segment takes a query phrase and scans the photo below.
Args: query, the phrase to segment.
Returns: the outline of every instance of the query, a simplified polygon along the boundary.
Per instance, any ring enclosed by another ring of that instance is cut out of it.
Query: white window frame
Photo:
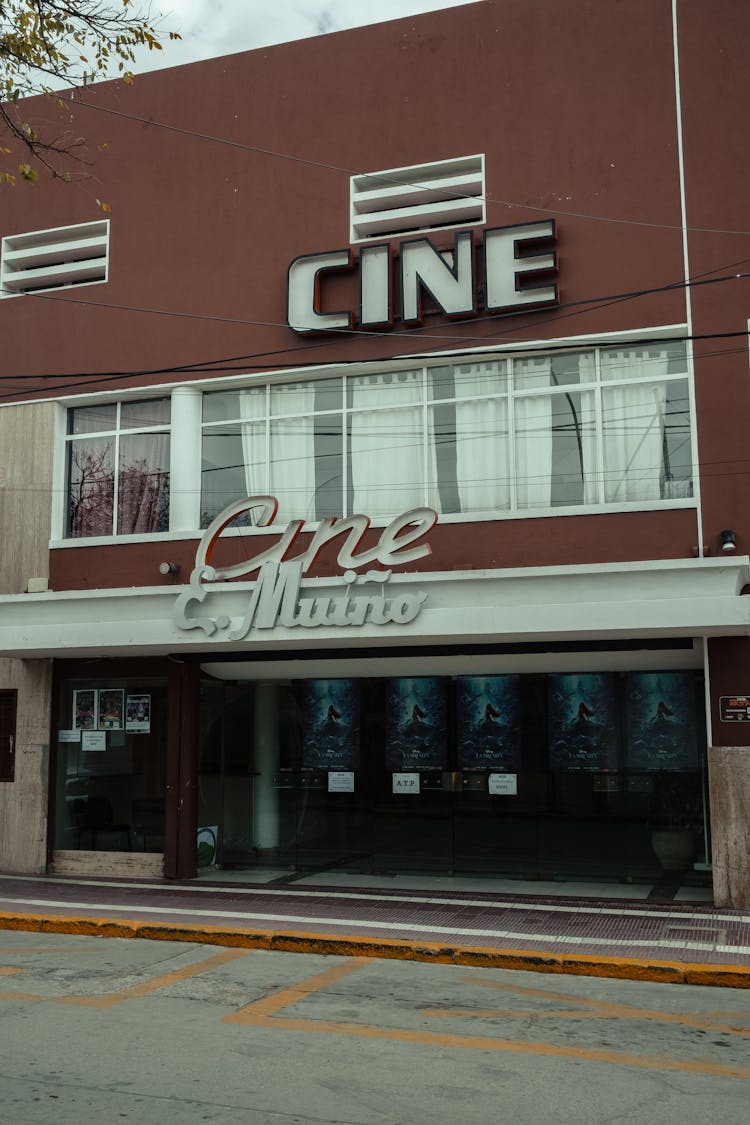
[[[322,366],[248,374],[127,389],[67,395],[59,399],[53,488],[64,501],[53,506],[50,548],[71,548],[119,543],[200,539],[202,532],[200,525],[201,436],[201,398],[204,393],[245,389],[349,375],[370,374],[441,365],[479,362],[499,358],[525,357],[562,346],[577,350],[655,346],[660,342],[684,338],[687,328],[683,322],[652,327],[549,339],[471,350],[460,353],[434,354],[426,363],[422,357],[412,360],[407,356],[377,362],[365,361],[348,365],[346,369]],[[65,418],[67,409],[116,401],[138,401],[172,394],[170,449],[170,480],[185,482],[181,490],[170,489],[170,531],[116,536],[64,538],[68,498],[66,489],[67,441]],[[686,379],[688,384],[691,463],[693,467],[693,496],[683,498],[629,501],[484,512],[445,513],[439,517],[442,524],[453,524],[672,509],[697,509],[700,505],[700,482],[698,470],[698,436],[692,358],[688,347],[685,373],[667,375],[667,380]],[[225,535],[278,535],[278,524],[270,528],[230,528]],[[597,400],[597,465],[602,466],[601,394]],[[384,526],[389,520],[376,517],[371,520],[374,527]],[[583,385],[571,384],[572,389]]]
[[[169,437],[170,453],[170,493],[172,474],[171,456],[172,434],[171,395],[163,393],[159,395],[143,395],[114,401],[87,404],[92,407],[106,405],[115,405],[115,423],[113,427],[100,430],[65,434],[63,463],[62,468],[64,479],[62,520],[64,536],[71,542],[82,544],[103,540],[116,540],[122,542],[131,542],[140,535],[150,539],[159,538],[166,533],[160,531],[134,534],[117,532],[119,517],[119,483],[120,439],[145,434],[165,434]],[[77,444],[96,439],[113,439],[113,491],[112,532],[106,536],[74,536],[69,535],[70,513],[70,451]],[[150,426],[121,427],[122,407],[146,401],[150,399],[166,399],[170,404],[170,421]],[[71,413],[77,409],[86,409],[86,404],[77,404],[71,407]]]

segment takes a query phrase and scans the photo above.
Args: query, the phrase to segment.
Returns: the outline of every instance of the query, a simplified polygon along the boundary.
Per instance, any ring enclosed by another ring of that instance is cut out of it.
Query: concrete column
[[[741,909],[750,909],[750,747],[712,747],[708,751],[709,789],[710,797],[714,899],[716,905]]]
[[[49,738],[51,709],[52,661],[45,659],[23,661],[0,661],[0,687],[17,689],[15,772],[14,781],[0,783],[0,871],[42,875],[46,870],[49,779]]]
[[[200,391],[190,386],[181,386],[173,389],[171,402],[170,481],[170,531],[195,531],[200,525],[201,459],[200,454],[201,443],[202,399]]]
[[[260,683],[255,686],[254,717],[254,764],[256,773],[253,789],[253,839],[255,847],[261,852],[273,850],[279,846],[279,791],[274,786],[274,779],[279,767],[279,741],[278,688],[275,684]]]

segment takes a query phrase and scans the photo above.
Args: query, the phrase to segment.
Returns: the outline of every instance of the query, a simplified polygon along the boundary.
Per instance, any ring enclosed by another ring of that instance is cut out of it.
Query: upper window
[[[107,281],[109,252],[109,220],[100,221],[4,237],[0,249],[0,297],[4,298],[84,284]]]
[[[80,407],[68,411],[67,462],[67,536],[74,537],[123,535],[141,532],[162,532],[169,529],[169,446],[170,398],[161,398]]]
[[[352,176],[350,183],[351,217],[350,241],[355,242],[372,239],[382,239],[403,234],[485,222],[485,187],[483,154],[449,160]]]
[[[495,513],[682,499],[693,495],[688,376],[684,344],[677,342],[648,347],[592,349],[407,367],[402,370],[208,393],[203,398],[202,527],[234,500],[253,494],[272,494],[279,500],[279,519],[303,518],[309,520],[358,512],[386,518],[414,506],[427,505],[442,513]]]

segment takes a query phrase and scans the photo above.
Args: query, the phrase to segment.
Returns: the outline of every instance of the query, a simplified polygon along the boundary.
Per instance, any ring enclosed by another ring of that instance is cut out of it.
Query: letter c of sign
[[[332,331],[352,328],[352,313],[345,311],[324,313],[320,311],[320,277],[326,272],[347,270],[351,267],[351,251],[348,249],[300,257],[291,262],[288,271],[287,300],[287,318],[289,326],[298,333]]]

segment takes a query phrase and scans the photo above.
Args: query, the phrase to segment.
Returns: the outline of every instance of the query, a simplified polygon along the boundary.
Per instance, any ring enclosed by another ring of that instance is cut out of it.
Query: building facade
[[[200,864],[389,872],[448,872],[712,887],[717,904],[750,903],[750,600],[748,296],[750,162],[741,129],[750,83],[742,52],[750,18],[741,0],[571,0],[486,0],[463,7],[186,66],[77,91],[58,108],[41,100],[23,108],[33,122],[86,135],[91,177],[15,190],[4,200],[0,268],[0,527],[0,870],[193,875]]]

